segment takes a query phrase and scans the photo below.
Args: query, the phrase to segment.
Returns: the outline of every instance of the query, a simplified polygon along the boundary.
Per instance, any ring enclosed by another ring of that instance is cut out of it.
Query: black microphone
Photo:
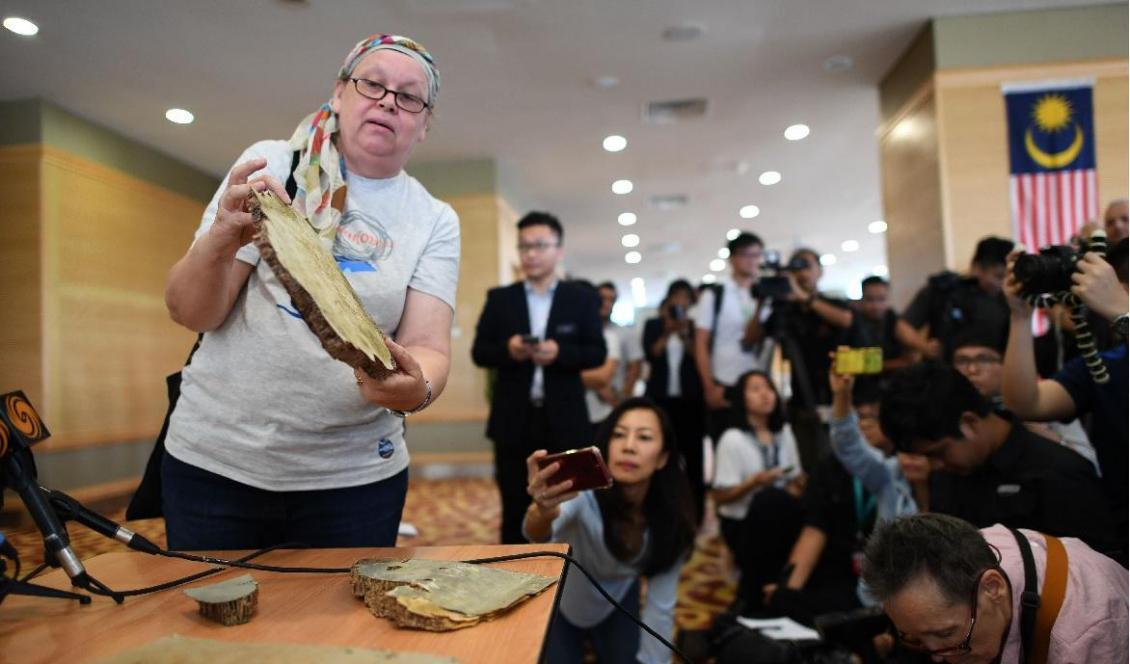
[[[46,492],[52,505],[57,513],[65,520],[73,520],[105,536],[116,540],[135,550],[154,555],[162,554],[162,549],[146,538],[86,507],[74,498],[59,490],[50,490],[40,486],[42,491]]]
[[[20,448],[3,458],[3,478],[7,485],[18,493],[43,536],[45,547],[49,560],[53,558],[56,563],[64,569],[75,587],[90,588],[90,579],[81,561],[71,548],[68,533],[49,504],[42,490],[34,480],[32,474],[27,466],[30,462],[30,451],[26,448]]]

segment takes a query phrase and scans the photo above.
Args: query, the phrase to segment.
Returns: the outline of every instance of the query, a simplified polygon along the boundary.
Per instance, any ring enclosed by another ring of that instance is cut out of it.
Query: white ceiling
[[[868,234],[866,225],[882,216],[877,143],[878,81],[930,16],[1091,4],[1094,0],[704,0],[387,0],[195,0],[169,3],[150,0],[4,0],[0,13],[33,19],[42,31],[30,40],[0,29],[0,99],[43,97],[77,114],[221,176],[246,145],[261,138],[287,138],[300,118],[326,100],[341,60],[356,40],[376,31],[414,36],[435,54],[443,77],[438,116],[415,161],[495,157],[505,192],[520,213],[532,207],[556,212],[566,226],[568,270],[592,280],[615,279],[627,293],[629,278],[643,276],[652,303],[676,275],[699,280],[731,227],[749,228],[784,253],[801,244],[838,255],[839,261],[827,269],[824,288],[847,290],[885,260],[884,236]],[[675,125],[647,125],[640,119],[643,102],[701,96],[710,99],[706,118]],[[637,212],[642,264],[625,265],[616,216],[623,211]],[[702,39],[684,43],[665,42],[663,29],[689,21],[706,27]],[[683,209],[665,212],[647,206],[648,196],[685,193],[690,203]],[[162,117],[173,106],[189,108],[197,117],[191,126],[173,126]],[[823,60],[840,53],[854,58],[855,68],[837,74],[824,71]],[[785,127],[798,121],[811,125],[811,136],[795,144],[781,137]],[[628,150],[612,155],[600,143],[611,132],[628,137]],[[623,177],[635,181],[631,195],[614,196],[609,183]],[[783,173],[780,185],[759,186],[756,175],[770,169]],[[609,74],[622,82],[611,90],[596,89],[591,80]],[[758,219],[741,220],[737,210],[748,203],[761,207]],[[860,241],[860,251],[845,255],[839,245],[850,238]],[[749,165],[745,174],[734,172],[739,161]]]

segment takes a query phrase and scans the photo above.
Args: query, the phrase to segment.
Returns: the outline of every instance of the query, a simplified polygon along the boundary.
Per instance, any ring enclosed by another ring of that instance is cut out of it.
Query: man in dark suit
[[[596,290],[557,279],[556,268],[563,255],[563,230],[557,218],[544,212],[531,212],[518,221],[519,255],[525,280],[490,290],[477,326],[471,354],[476,365],[496,370],[487,434],[494,444],[495,470],[502,503],[501,543],[525,543],[520,527],[531,498],[526,494],[527,476],[525,460],[535,449],[545,449],[555,452],[591,444],[589,423],[580,371],[601,365],[606,355]]]

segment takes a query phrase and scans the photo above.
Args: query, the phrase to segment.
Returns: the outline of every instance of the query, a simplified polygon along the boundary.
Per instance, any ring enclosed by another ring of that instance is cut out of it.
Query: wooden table
[[[452,656],[465,664],[537,663],[562,584],[558,583],[497,619],[466,629],[442,633],[399,629],[386,620],[374,617],[352,592],[348,574],[289,574],[249,571],[260,584],[258,611],[248,624],[226,627],[199,617],[196,602],[176,589],[126,599],[122,606],[105,597],[96,597],[90,605],[56,599],[10,596],[0,606],[0,662],[91,662],[172,634],[194,637],[245,642],[343,645],[377,649],[410,651]],[[541,550],[568,552],[567,544],[419,547],[364,549],[279,550],[264,555],[251,562],[283,566],[348,567],[360,558],[391,557],[465,560]],[[209,568],[203,564],[131,552],[103,554],[84,561],[87,571],[116,591],[154,585]],[[499,568],[562,578],[564,560],[546,557],[495,564]],[[40,585],[69,589],[69,580],[60,569],[33,580]],[[183,587],[210,584],[249,572],[231,568]],[[223,557],[236,559],[243,552],[224,552]]]

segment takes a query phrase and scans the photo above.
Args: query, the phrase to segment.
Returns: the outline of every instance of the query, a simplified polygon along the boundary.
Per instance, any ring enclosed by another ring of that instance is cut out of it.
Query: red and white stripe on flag
[[[1051,172],[1014,174],[1010,176],[1010,192],[1014,235],[1028,252],[1036,252],[1044,246],[1069,244],[1070,240],[1087,221],[1097,217],[1097,187],[1095,169],[1055,171]],[[1041,311],[1033,319],[1033,332],[1038,335],[1048,331],[1048,321]]]

